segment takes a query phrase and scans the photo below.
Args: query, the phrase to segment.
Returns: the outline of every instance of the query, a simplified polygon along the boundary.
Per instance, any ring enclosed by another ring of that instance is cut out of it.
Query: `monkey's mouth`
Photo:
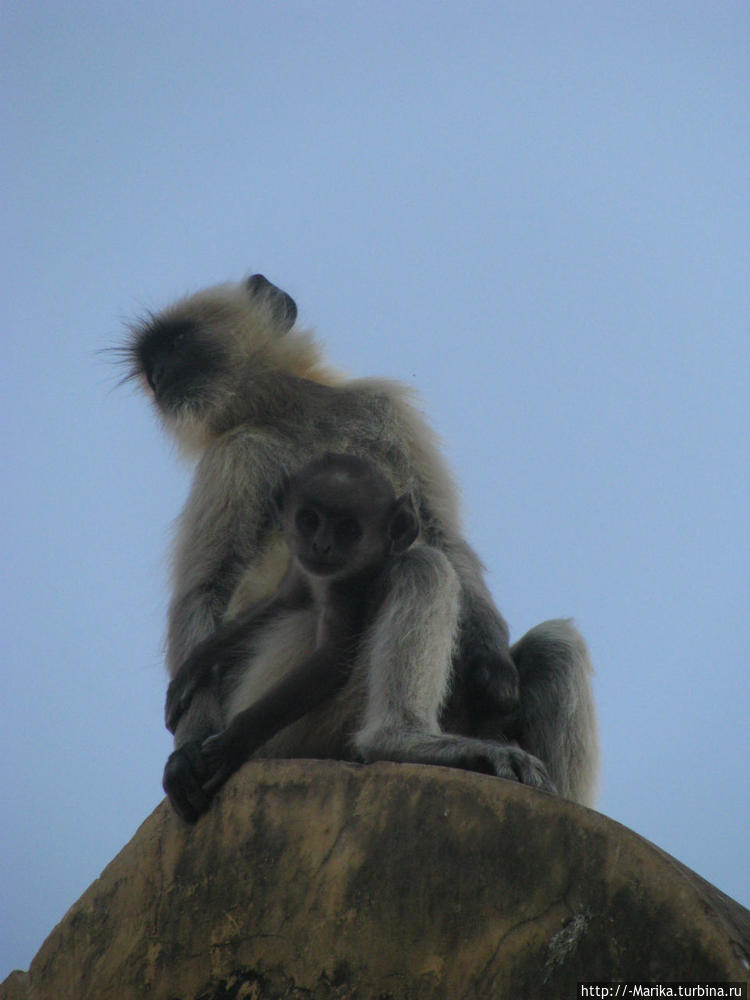
[[[157,403],[164,410],[189,410],[198,408],[201,400],[199,390],[189,378],[174,377],[167,381],[158,382],[147,376],[148,382]]]
[[[311,574],[317,576],[329,576],[334,575],[339,572],[344,568],[345,564],[338,560],[327,560],[319,557],[299,556],[301,562],[305,570]]]

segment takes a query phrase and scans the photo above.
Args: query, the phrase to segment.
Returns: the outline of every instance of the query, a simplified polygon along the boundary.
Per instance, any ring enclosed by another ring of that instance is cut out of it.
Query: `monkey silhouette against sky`
[[[209,288],[152,315],[135,328],[127,351],[131,375],[140,379],[168,430],[197,465],[192,490],[179,520],[169,617],[167,663],[173,677],[194,647],[224,622],[277,591],[290,557],[275,519],[271,496],[285,466],[294,475],[311,457],[329,451],[350,453],[372,462],[398,495],[410,491],[419,523],[419,537],[407,550],[394,556],[382,577],[383,596],[357,652],[350,679],[336,695],[272,737],[253,755],[408,761],[474,768],[546,788],[550,777],[561,794],[581,802],[592,801],[598,760],[597,732],[587,648],[570,620],[554,620],[535,627],[508,650],[508,629],[485,584],[481,562],[461,533],[455,486],[430,429],[404,386],[384,379],[346,379],[324,366],[319,347],[309,333],[293,329],[297,310],[292,298],[258,274],[244,282]],[[195,819],[206,808],[199,752],[207,737],[219,733],[300,664],[315,646],[316,614],[310,606],[273,615],[258,628],[250,657],[220,681],[199,686],[175,728],[175,750],[165,766],[165,788],[175,808],[185,819]]]

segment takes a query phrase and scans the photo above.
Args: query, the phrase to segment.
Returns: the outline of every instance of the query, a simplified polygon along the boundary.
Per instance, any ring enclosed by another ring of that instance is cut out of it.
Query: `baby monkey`
[[[278,592],[217,629],[191,652],[168,687],[165,713],[166,727],[173,732],[197,689],[206,683],[218,683],[228,671],[246,661],[252,652],[254,636],[265,623],[276,619],[282,611],[313,607],[315,614],[315,643],[309,656],[283,676],[266,694],[232,719],[227,728],[205,740],[200,747],[201,759],[195,761],[207,799],[269,738],[339,692],[349,677],[360,637],[377,610],[381,580],[391,557],[407,550],[419,534],[419,521],[409,494],[397,499],[392,488],[373,463],[351,455],[330,453],[306,465],[291,478],[287,474],[273,496],[275,513],[292,557]]]

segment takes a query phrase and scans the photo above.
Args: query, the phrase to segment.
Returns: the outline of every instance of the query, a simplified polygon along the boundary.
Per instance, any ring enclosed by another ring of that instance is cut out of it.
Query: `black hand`
[[[185,744],[174,751],[166,762],[163,778],[163,787],[176,813],[186,822],[194,824],[209,807],[211,796],[204,791],[203,786],[208,777],[208,770],[198,742]]]

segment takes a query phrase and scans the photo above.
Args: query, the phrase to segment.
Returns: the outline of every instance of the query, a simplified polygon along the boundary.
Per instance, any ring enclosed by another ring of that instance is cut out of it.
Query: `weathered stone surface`
[[[0,988],[2,1000],[269,1000],[273,998],[394,999],[575,997],[578,980],[747,980],[750,967],[750,914],[658,848],[600,814],[503,780],[446,769],[382,763],[365,767],[326,761],[266,761],[250,763],[231,781],[210,813],[194,829],[182,825],[164,802],[55,928],[25,973],[14,973]]]

